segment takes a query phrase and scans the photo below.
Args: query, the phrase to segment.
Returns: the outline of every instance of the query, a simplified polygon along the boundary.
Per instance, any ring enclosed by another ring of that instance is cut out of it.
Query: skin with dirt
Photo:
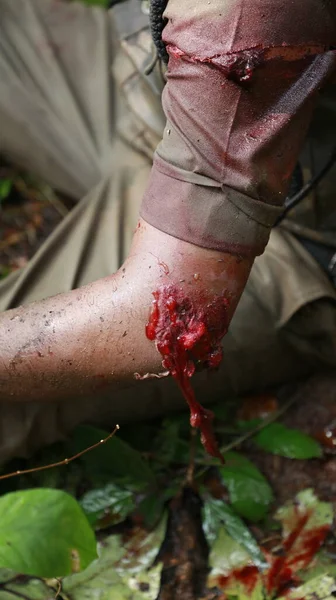
[[[90,394],[95,397],[98,391],[107,395],[112,391],[131,384],[137,378],[136,374],[161,373],[162,367],[159,355],[155,347],[144,334],[149,307],[153,298],[152,291],[179,282],[184,294],[196,305],[201,293],[204,304],[209,305],[224,294],[230,305],[227,311],[227,324],[231,319],[249,274],[253,261],[217,251],[207,250],[169,236],[140,220],[140,226],[136,229],[129,257],[117,273],[66,293],[8,311],[0,314],[0,393],[3,401],[64,401]],[[154,250],[159,249],[160,257]]]

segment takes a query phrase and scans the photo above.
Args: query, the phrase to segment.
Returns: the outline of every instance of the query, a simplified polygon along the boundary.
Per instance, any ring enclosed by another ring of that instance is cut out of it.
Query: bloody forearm
[[[117,274],[68,293],[59,295],[33,304],[3,313],[0,317],[0,400],[37,400],[42,401],[66,399],[108,391],[109,387],[127,385],[137,378],[136,374],[158,373],[163,370],[161,364],[162,359],[155,346],[145,335],[145,329],[153,299],[152,293],[164,286],[173,285],[201,309],[224,292],[227,299],[226,318],[229,323],[247,279],[253,260],[205,249],[179,240],[160,231],[141,221],[134,237],[130,256]]]

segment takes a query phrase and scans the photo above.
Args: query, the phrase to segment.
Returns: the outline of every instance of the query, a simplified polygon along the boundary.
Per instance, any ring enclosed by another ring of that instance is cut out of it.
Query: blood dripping
[[[190,425],[200,429],[202,443],[208,453],[224,462],[214,435],[212,423],[214,416],[211,411],[203,408],[196,399],[190,380],[198,364],[211,368],[215,368],[220,364],[222,357],[221,341],[227,330],[227,301],[222,295],[207,303],[199,300],[197,308],[193,301],[185,295],[181,289],[173,285],[162,286],[162,287],[153,293],[154,298],[149,321],[146,327],[146,334],[148,339],[155,342],[158,350],[162,356],[162,365],[176,380],[190,408]]]

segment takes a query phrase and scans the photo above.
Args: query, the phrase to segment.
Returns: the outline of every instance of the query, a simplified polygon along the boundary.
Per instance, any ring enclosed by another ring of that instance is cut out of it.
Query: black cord
[[[169,57],[164,43],[162,39],[162,32],[166,24],[167,20],[163,18],[163,14],[167,5],[168,0],[150,0],[150,26],[152,38],[157,50],[158,55],[161,60],[166,64],[168,64]]]
[[[318,174],[314,177],[295,194],[292,197],[288,199],[287,204],[283,212],[279,217],[276,222],[274,226],[278,226],[290,211],[302,201],[320,182],[328,172],[329,172],[336,162],[336,146],[332,152],[330,157],[327,162]]]

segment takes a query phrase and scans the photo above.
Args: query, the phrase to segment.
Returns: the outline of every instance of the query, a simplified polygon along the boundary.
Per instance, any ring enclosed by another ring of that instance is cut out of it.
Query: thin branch
[[[264,420],[252,430],[244,434],[229,444],[221,450],[223,454],[235,448],[240,445],[270,424],[275,421],[281,416],[296,402],[297,398],[293,397],[277,411]]]
[[[51,464],[33,468],[22,470],[20,470],[3,475],[0,476],[0,480],[8,479],[17,476],[29,474],[42,471],[61,466],[66,465],[98,447],[108,442],[116,433],[120,429],[120,425],[116,425],[114,429],[106,438],[102,439],[96,443],[71,457]]]
[[[294,396],[278,410],[271,415],[254,428],[246,433],[240,436],[223,448],[220,449],[222,455],[230,451],[239,446],[246,441],[252,437],[261,430],[270,424],[275,421],[287,411],[297,400],[297,396]],[[209,466],[207,467],[213,466],[213,463],[208,461],[197,461],[197,464],[202,465]]]
[[[54,600],[57,600],[59,597],[61,593],[62,589],[62,582],[61,580],[57,578],[56,581],[58,586]]]

